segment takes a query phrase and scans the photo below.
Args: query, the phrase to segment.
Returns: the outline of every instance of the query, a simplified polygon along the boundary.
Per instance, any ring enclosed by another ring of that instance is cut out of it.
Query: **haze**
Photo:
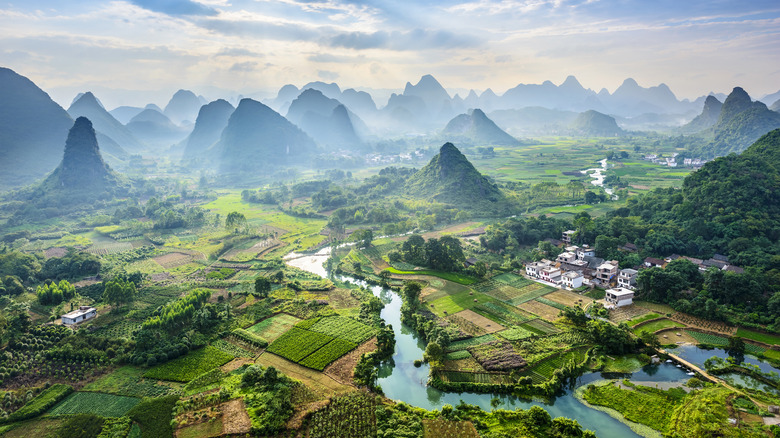
[[[780,70],[780,3],[770,0],[743,2],[724,1],[652,2],[507,0],[499,1],[314,1],[144,0],[103,2],[82,0],[64,2],[49,0],[5,3],[0,8],[0,64],[24,73],[66,107],[78,92],[94,90],[106,106],[164,104],[175,90],[186,87],[210,99],[238,95],[269,98],[285,83],[300,85],[315,80],[338,83],[344,87],[371,89],[381,106],[389,94],[424,74],[431,73],[452,93],[491,88],[499,94],[520,83],[562,82],[567,75],[575,75],[586,88],[615,90],[627,76],[635,78],[643,87],[666,83],[678,97],[692,99],[710,92],[726,93],[739,84],[756,98],[778,91]]]

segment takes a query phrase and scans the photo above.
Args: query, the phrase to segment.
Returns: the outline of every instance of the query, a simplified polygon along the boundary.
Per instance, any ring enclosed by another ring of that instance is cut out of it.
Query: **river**
[[[596,168],[592,168],[581,171],[582,174],[588,174],[592,179],[591,184],[598,187],[604,187],[604,180],[606,176],[605,173],[607,169],[608,165],[608,159],[605,158],[599,161],[602,167]],[[605,192],[610,195],[613,195],[614,191],[610,188],[604,188]]]
[[[400,322],[401,297],[393,291],[372,285],[350,277],[337,275],[337,279],[366,287],[386,304],[380,315],[387,324],[391,324],[394,330],[396,345],[392,361],[380,367],[378,383],[388,398],[430,410],[440,409],[444,404],[457,405],[461,400],[490,411],[493,398],[499,398],[498,408],[513,410],[517,408],[527,409],[533,406],[542,406],[553,417],[565,417],[577,420],[583,428],[595,431],[598,437],[613,438],[638,437],[629,427],[605,413],[591,408],[578,401],[573,394],[575,388],[602,379],[628,377],[643,384],[663,382],[681,385],[690,378],[684,371],[671,364],[649,365],[630,375],[608,375],[600,373],[586,373],[578,378],[573,386],[565,389],[561,395],[548,403],[542,401],[522,399],[504,394],[462,393],[446,392],[427,386],[429,366],[424,364],[418,368],[412,363],[417,359],[422,359],[425,345],[413,331]],[[330,247],[311,255],[289,253],[284,260],[290,265],[326,277],[327,271],[323,265],[330,253]]]

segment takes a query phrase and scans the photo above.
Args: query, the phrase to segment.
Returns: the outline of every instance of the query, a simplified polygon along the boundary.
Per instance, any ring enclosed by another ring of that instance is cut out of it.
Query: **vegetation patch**
[[[469,323],[474,325],[485,333],[494,333],[505,329],[503,326],[490,319],[483,316],[469,309],[466,309],[451,316],[451,318],[463,319]]]
[[[56,416],[65,415],[88,414],[98,415],[102,417],[119,417],[123,416],[131,409],[139,403],[141,399],[134,397],[120,396],[111,394],[90,392],[76,392],[69,396],[49,411],[49,415]]]
[[[737,329],[736,336],[737,336],[771,345],[780,345],[780,336],[764,333],[758,332],[740,327]]]
[[[143,379],[144,370],[140,368],[131,366],[124,366],[91,382],[84,386],[83,390],[93,392],[101,392],[134,397],[158,397],[170,394],[176,390],[168,386],[158,383],[156,379]]]
[[[558,319],[560,314],[560,310],[556,308],[538,301],[536,300],[532,300],[523,303],[519,305],[519,308],[526,311],[534,314],[546,320],[551,321]]]
[[[480,436],[472,422],[468,421],[454,421],[443,419],[431,419],[427,420],[423,420],[424,434],[424,438],[448,437],[471,438],[479,438]]]
[[[398,275],[427,275],[437,277],[465,285],[475,284],[479,279],[463,274],[426,269],[418,270],[400,270],[393,267],[388,267],[387,269],[390,273]]]
[[[674,410],[686,394],[684,390],[676,388],[665,391],[643,386],[633,386],[628,389],[621,388],[613,382],[602,385],[589,385],[583,395],[584,399],[590,404],[604,406],[614,409],[619,412],[628,420],[645,425],[662,432],[666,431]]]
[[[188,382],[201,374],[225,364],[233,359],[232,355],[224,352],[212,346],[207,346],[201,349],[193,351],[184,356],[154,367],[145,373],[143,377],[180,382]]]
[[[684,324],[664,318],[657,320],[645,323],[634,327],[634,332],[640,335],[644,333],[653,333],[657,331],[671,328],[680,327],[684,327]]]
[[[356,348],[356,344],[338,338],[332,340],[327,344],[306,357],[298,363],[304,366],[321,371],[328,365],[339,358]]]
[[[498,332],[495,334],[507,340],[512,341],[517,341],[538,335],[534,332],[521,327],[511,327],[511,328]]]
[[[660,315],[656,313],[650,313],[643,315],[625,322],[631,327],[633,327],[640,323],[653,319],[658,318],[662,315]]]
[[[295,326],[268,346],[267,351],[278,355],[297,363],[307,356],[328,343],[334,339],[332,336],[301,329],[297,327]]]
[[[140,436],[137,438],[158,438],[173,437],[173,431],[171,425],[172,411],[179,397],[177,396],[166,396],[159,398],[145,399],[132,408],[127,414],[130,418],[140,426]],[[133,430],[129,436],[133,436]]]
[[[19,421],[35,417],[43,413],[50,408],[69,395],[73,390],[72,386],[61,384],[54,384],[39,394],[23,406],[7,417],[4,421],[0,419],[0,423]]]
[[[491,334],[486,335],[467,339],[450,343],[446,348],[447,352],[451,352],[466,349],[470,347],[484,343],[493,342],[499,340],[495,336]]]
[[[372,337],[376,333],[373,328],[347,317],[334,316],[332,317],[324,317],[314,323],[309,330],[345,340],[354,344],[359,344]]]

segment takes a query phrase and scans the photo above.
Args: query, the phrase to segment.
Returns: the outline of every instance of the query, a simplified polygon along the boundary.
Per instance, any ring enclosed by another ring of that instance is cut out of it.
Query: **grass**
[[[426,270],[428,269],[420,270],[406,271],[397,269],[389,266],[386,270],[393,274],[400,275],[425,275],[432,276],[455,282],[460,284],[467,285],[473,284],[480,280],[473,277],[463,274],[432,270]]]
[[[7,417],[7,422],[11,422],[28,419],[39,415],[46,411],[73,391],[72,386],[61,384],[54,384],[39,394],[16,411]],[[5,422],[1,420],[0,423]]]
[[[211,346],[207,346],[201,349],[193,351],[184,356],[154,367],[145,373],[143,377],[181,382],[187,382],[204,373],[219,366],[223,365],[233,359],[233,356]]]
[[[84,386],[83,391],[101,392],[126,396],[143,397],[159,397],[170,393],[175,390],[169,386],[158,384],[156,380],[142,378],[145,370],[131,366],[125,366],[115,370]]]
[[[307,356],[325,345],[334,339],[332,336],[300,329],[295,326],[268,346],[267,351],[278,355],[294,362],[299,362]]]
[[[73,415],[85,413],[94,414],[103,417],[121,417],[140,402],[140,398],[121,396],[111,394],[91,392],[77,392],[72,394],[49,411],[49,415],[55,416],[68,415]]]
[[[780,345],[780,336],[763,333],[758,332],[743,328],[739,327],[736,333],[736,337],[737,336],[771,345]]]
[[[679,404],[685,393],[682,389],[675,389],[667,391],[663,391],[652,388],[638,386],[633,389],[622,389],[611,382],[604,385],[590,385],[583,394],[585,400],[590,404],[604,406],[614,409],[622,414],[627,420],[646,425],[664,433],[669,425],[672,413]]]
[[[604,372],[625,373],[630,373],[635,371],[645,365],[648,361],[646,356],[644,357],[634,354],[626,355],[616,357],[615,360],[605,359],[604,364],[604,368],[600,371]]]
[[[649,313],[630,320],[626,322],[629,326],[633,327],[642,322],[652,319],[660,317],[661,316],[655,313]]]
[[[685,325],[665,318],[655,321],[651,322],[641,326],[634,329],[634,332],[640,335],[643,333],[649,332],[653,333],[659,330],[670,328],[681,327],[685,327]]]
[[[345,340],[354,344],[359,344],[376,334],[374,329],[350,318],[335,316],[321,319],[311,326],[309,330]]]
[[[6,438],[55,437],[55,434],[65,420],[61,418],[50,418],[42,417],[31,420],[12,424],[6,426],[0,427],[0,436]]]
[[[479,337],[475,337],[463,340],[450,343],[450,345],[445,349],[449,352],[452,352],[465,349],[472,346],[494,341],[499,340],[495,336],[491,334],[487,334]]]
[[[215,421],[208,421],[185,427],[177,430],[176,438],[190,438],[213,437],[222,435],[223,425],[222,419],[216,417]]]

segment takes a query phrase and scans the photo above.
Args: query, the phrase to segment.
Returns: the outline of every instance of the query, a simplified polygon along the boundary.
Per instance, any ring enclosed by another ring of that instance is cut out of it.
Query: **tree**
[[[247,227],[247,221],[245,216],[241,213],[233,211],[229,213],[225,221],[225,229],[233,233],[239,233],[240,231],[244,231]]]
[[[284,272],[280,270],[281,271],[277,271],[272,277],[273,281],[276,283],[281,284],[284,280]]]
[[[255,291],[257,295],[263,298],[267,297],[269,292],[271,291],[271,283],[268,278],[262,277],[258,277],[255,281]]]
[[[103,301],[110,304],[114,307],[117,308],[124,304],[132,302],[135,298],[136,294],[136,287],[134,282],[120,278],[116,278],[111,280],[106,284],[103,295]]]
[[[359,246],[364,247],[369,247],[373,238],[373,231],[369,229],[360,229],[353,232],[352,236],[351,236],[353,240],[357,241]]]
[[[444,354],[444,350],[438,343],[434,342],[429,342],[426,348],[425,353],[425,357],[427,361],[432,362],[436,362],[442,359]]]
[[[727,354],[735,359],[737,363],[741,363],[744,361],[745,349],[746,349],[745,344],[742,338],[737,336],[733,336],[729,338],[729,342],[727,347],[725,350]]]
[[[419,304],[419,297],[422,290],[422,284],[415,282],[407,282],[404,286],[402,291],[404,296],[404,302],[412,309],[416,308]]]

